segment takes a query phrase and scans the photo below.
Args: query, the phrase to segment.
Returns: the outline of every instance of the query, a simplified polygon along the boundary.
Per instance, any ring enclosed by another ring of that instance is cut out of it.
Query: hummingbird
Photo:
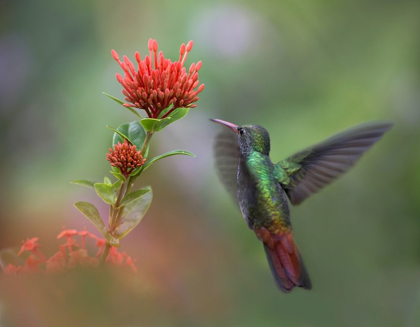
[[[255,232],[256,236],[263,244],[268,262],[277,287],[283,292],[289,293],[296,287],[310,290],[312,285],[309,275],[293,236],[288,199],[293,206],[300,204],[311,195],[319,191],[351,168],[360,157],[394,125],[388,122],[374,122],[362,124],[335,135],[322,142],[309,147],[275,164],[270,160],[270,135],[264,127],[257,125],[246,125],[240,126],[218,119],[210,120],[231,129],[224,131],[218,135],[214,146],[216,166],[221,181],[239,204],[240,209],[249,229]]]

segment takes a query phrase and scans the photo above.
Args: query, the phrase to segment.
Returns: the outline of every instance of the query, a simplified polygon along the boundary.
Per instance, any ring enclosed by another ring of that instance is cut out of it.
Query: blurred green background
[[[111,48],[134,59],[135,50],[146,55],[148,38],[156,38],[166,58],[177,59],[180,44],[193,38],[194,46],[186,63],[204,61],[199,80],[207,85],[195,109],[187,117],[157,134],[152,141],[152,155],[179,148],[193,151],[198,158],[172,157],[153,166],[139,183],[153,185],[154,201],[143,223],[123,241],[122,248],[137,259],[139,274],[127,278],[121,287],[110,287],[114,279],[83,276],[68,301],[56,302],[45,284],[61,283],[56,281],[27,284],[0,277],[0,326],[7,326],[233,326],[420,326],[420,37],[420,1],[219,1],[109,1],[2,0],[0,4],[0,47],[1,189],[0,248],[18,246],[23,238],[38,236],[45,252],[51,254],[59,247],[56,237],[62,226],[94,229],[71,204],[80,200],[92,201],[106,217],[107,208],[90,190],[71,185],[69,181],[80,178],[100,181],[110,168],[105,158],[113,134],[104,125],[116,126],[135,119],[132,114],[101,94],[102,90],[122,99],[115,73],[122,71],[111,56]],[[313,291],[296,290],[290,295],[281,294],[275,287],[261,245],[247,227],[218,180],[213,167],[212,139],[222,128],[209,122],[208,118],[219,118],[239,124],[253,123],[265,126],[272,137],[272,161],[277,161],[336,132],[361,122],[381,119],[395,122],[395,127],[344,177],[300,206],[291,209],[296,238],[313,281]],[[24,311],[28,318],[24,321],[18,318]]]

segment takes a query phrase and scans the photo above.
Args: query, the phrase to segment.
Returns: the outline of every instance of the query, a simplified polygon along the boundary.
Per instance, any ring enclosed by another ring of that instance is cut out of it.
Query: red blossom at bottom
[[[73,230],[64,230],[56,237],[59,239],[65,238],[66,242],[60,245],[60,249],[54,255],[47,259],[39,249],[38,238],[34,237],[23,242],[22,246],[18,254],[19,256],[26,252],[31,253],[23,266],[10,264],[6,266],[5,271],[6,275],[14,275],[22,273],[37,272],[45,272],[49,274],[54,274],[63,272],[67,270],[78,266],[89,267],[97,267],[99,264],[99,258],[102,254],[106,244],[106,240],[98,237],[85,229],[81,231]],[[132,271],[136,273],[137,269],[134,264],[134,260],[124,252],[120,253],[116,247],[111,247],[104,264],[115,266],[126,266],[130,267]],[[85,247],[85,243],[87,238],[95,241],[95,246],[99,249],[95,255],[90,255]]]

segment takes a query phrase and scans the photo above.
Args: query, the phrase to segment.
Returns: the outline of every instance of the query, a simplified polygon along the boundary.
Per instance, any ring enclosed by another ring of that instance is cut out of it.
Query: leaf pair
[[[153,196],[152,195],[152,191],[150,187],[146,187],[137,191],[132,192],[125,196],[121,202],[119,208],[126,206],[122,218],[122,222],[114,234],[110,235],[96,207],[92,203],[80,201],[73,205],[86,216],[102,234],[111,245],[118,246],[119,240],[125,237],[133,229],[138,225],[146,213],[151,204]]]
[[[146,131],[153,132],[157,132],[168,126],[170,124],[185,117],[188,113],[189,109],[187,108],[178,108],[173,111],[168,117],[162,119],[148,118],[141,119],[140,122]]]

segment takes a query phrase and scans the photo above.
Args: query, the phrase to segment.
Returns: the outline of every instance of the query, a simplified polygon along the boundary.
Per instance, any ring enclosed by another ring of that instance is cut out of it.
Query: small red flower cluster
[[[146,159],[141,155],[141,151],[136,151],[136,146],[131,144],[126,138],[123,144],[119,143],[114,145],[114,149],[109,148],[110,152],[106,154],[107,159],[111,164],[111,166],[119,168],[122,175],[127,178],[134,169],[141,166],[145,163]]]
[[[122,91],[127,102],[123,106],[134,107],[145,110],[149,118],[164,118],[177,108],[192,108],[197,106],[193,103],[200,99],[196,96],[204,89],[204,84],[199,85],[198,72],[202,65],[201,61],[191,64],[188,74],[185,67],[183,67],[189,53],[193,46],[193,41],[189,41],[187,45],[182,44],[180,48],[180,54],[179,61],[172,62],[171,60],[165,59],[161,50],[157,56],[158,44],[156,40],[149,39],[148,47],[150,52],[143,61],[138,51],[134,54],[138,65],[137,72],[132,62],[125,55],[122,63],[116,51],[112,49],[112,56],[120,65],[124,72],[124,79],[118,72],[116,75],[118,81],[124,88]],[[159,117],[160,113],[171,105],[174,106],[165,115]]]
[[[10,263],[5,269],[5,273],[11,275],[20,273],[35,272],[59,273],[77,266],[96,267],[99,265],[99,258],[102,254],[106,244],[106,240],[98,237],[84,229],[83,231],[71,230],[63,230],[57,237],[59,240],[65,238],[66,243],[60,245],[60,250],[51,257],[48,260],[39,249],[38,237],[28,239],[23,243],[18,255],[27,252],[31,253],[27,259],[25,265],[21,266],[16,266]],[[106,259],[105,263],[116,266],[124,265],[128,266],[135,272],[137,272],[134,261],[126,252],[119,253],[116,247],[111,247]],[[87,237],[96,241],[96,246],[98,250],[95,256],[90,256],[85,246]],[[80,243],[74,237],[79,236]]]

